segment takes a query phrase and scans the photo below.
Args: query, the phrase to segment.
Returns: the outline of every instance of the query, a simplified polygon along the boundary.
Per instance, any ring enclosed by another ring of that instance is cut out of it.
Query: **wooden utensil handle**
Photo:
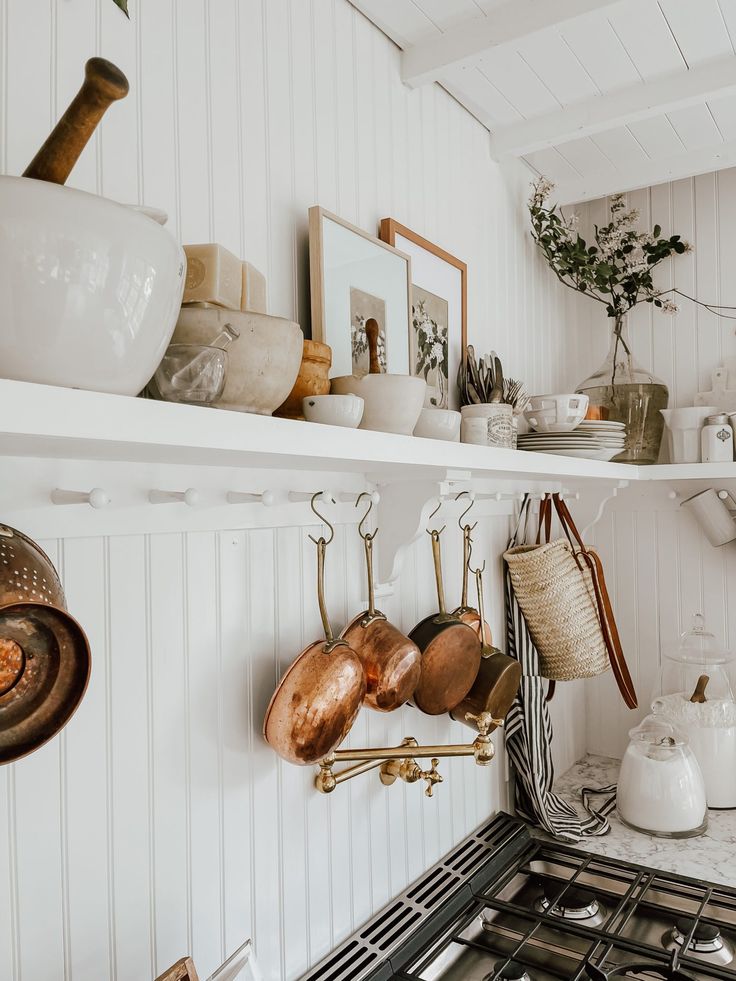
[[[23,173],[25,177],[61,184],[65,183],[77,160],[106,110],[113,102],[126,96],[129,90],[129,83],[123,72],[109,61],[96,57],[86,61],[84,83],[36,155]]]
[[[380,360],[378,354],[379,328],[378,322],[373,318],[369,318],[366,322],[365,329],[368,346],[369,356],[369,374],[380,374],[382,371]]]

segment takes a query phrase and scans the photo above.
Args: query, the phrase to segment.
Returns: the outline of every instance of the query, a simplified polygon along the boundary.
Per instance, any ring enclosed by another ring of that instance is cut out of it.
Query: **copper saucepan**
[[[373,501],[357,528],[364,543],[368,586],[368,609],[354,618],[343,630],[341,636],[357,654],[363,666],[367,684],[365,704],[374,710],[388,712],[398,708],[410,699],[419,681],[421,670],[421,653],[416,644],[389,622],[384,614],[375,608],[372,554],[373,540],[377,532],[365,533],[362,527],[373,506]],[[361,494],[356,502],[356,507],[366,494]]]
[[[330,538],[311,539],[317,545],[318,567],[318,602],[325,638],[308,645],[287,670],[272,697],[266,713],[263,730],[266,741],[286,761],[299,765],[310,765],[318,762],[333,751],[345,737],[354,723],[366,693],[366,678],[360,659],[344,638],[334,638],[327,612],[324,594],[324,565],[326,548],[334,536],[334,529],[314,508],[315,494],[311,507],[330,528]]]
[[[431,537],[439,611],[421,621],[409,635],[422,652],[422,666],[420,678],[412,700],[419,709],[429,715],[438,715],[449,711],[461,702],[472,686],[479,669],[481,657],[481,647],[477,634],[456,616],[446,611],[442,576],[441,559],[440,530],[429,531]]]
[[[483,642],[480,667],[475,682],[467,695],[450,713],[452,718],[477,730],[477,719],[483,713],[490,713],[494,721],[491,732],[502,722],[509,710],[518,690],[522,672],[520,663],[491,644]],[[474,570],[478,599],[479,621],[485,624],[482,577],[484,567]]]

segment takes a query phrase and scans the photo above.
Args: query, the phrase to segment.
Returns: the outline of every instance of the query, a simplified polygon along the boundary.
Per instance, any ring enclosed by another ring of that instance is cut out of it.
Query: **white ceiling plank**
[[[696,4],[688,0],[660,0],[661,9],[689,66],[699,64],[711,59],[734,53],[724,21],[716,0],[697,0]]]
[[[533,71],[544,83],[560,104],[564,106],[600,94],[600,91],[562,37],[555,31],[543,31],[523,40],[517,47],[518,52]],[[492,60],[493,55],[492,51],[487,60]]]
[[[609,172],[559,183],[555,196],[561,205],[597,199],[613,193],[623,192],[642,187],[646,187],[725,169],[736,165],[736,140],[713,148],[700,149],[668,159],[648,160],[618,171],[612,176]]]
[[[688,67],[681,54],[658,4],[652,0],[629,0],[620,7],[612,11],[608,19],[636,68],[643,79],[647,80],[683,69]]]
[[[417,7],[443,32],[454,27],[458,24],[475,18],[484,17],[484,11],[472,0],[432,0],[413,0]]]
[[[563,148],[558,148],[558,152],[583,176],[591,174],[597,175],[604,172],[615,173],[616,168],[600,148],[590,139],[583,139],[566,143]]]
[[[608,20],[597,14],[591,14],[568,23],[561,31],[561,36],[593,80],[601,92],[622,88],[642,81],[641,77],[624,47]]]
[[[511,124],[496,130],[491,141],[492,153],[497,159],[506,156],[521,156],[543,147],[558,146],[566,142],[692,106],[701,105],[707,100],[723,95],[736,94],[736,57],[731,56],[684,71],[627,87],[618,91],[590,98],[581,103]]]
[[[688,151],[714,146],[723,142],[723,138],[706,104],[692,106],[673,112],[668,113],[669,120]]]
[[[662,115],[643,120],[630,123],[629,128],[632,133],[652,160],[664,160],[686,152],[684,145],[666,116]]]
[[[650,159],[644,150],[627,127],[620,127],[598,134],[591,138],[616,168],[625,168],[639,161]]]
[[[458,25],[440,36],[409,47],[402,53],[402,76],[405,82],[413,87],[441,79],[443,72],[450,67],[475,61],[488,49],[504,44],[515,43],[534,32],[564,23],[573,18],[595,10],[603,11],[616,5],[616,0],[508,0],[504,5],[489,10],[485,18],[473,19]]]
[[[547,87],[515,50],[505,47],[494,54],[493,58],[482,58],[478,63],[478,68],[522,117],[559,110],[560,104]]]
[[[574,184],[583,178],[579,171],[555,149],[546,149],[529,154],[525,159],[526,163],[534,170],[550,179],[556,183]]]
[[[414,44],[421,43],[432,37],[441,35],[440,29],[410,0],[349,0],[350,3],[402,49]]]
[[[727,97],[709,100],[708,107],[718,127],[724,141],[736,140],[736,96],[729,96]]]
[[[479,119],[478,111],[483,112],[484,122],[490,130],[496,126],[517,121],[522,118],[518,111],[477,67],[461,67],[447,72],[442,81],[441,85],[449,91]],[[475,108],[471,110],[471,103]]]

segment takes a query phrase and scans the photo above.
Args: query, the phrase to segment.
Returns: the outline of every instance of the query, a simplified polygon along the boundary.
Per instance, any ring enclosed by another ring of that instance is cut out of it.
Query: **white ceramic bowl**
[[[414,429],[414,436],[456,442],[460,440],[460,433],[461,415],[459,411],[424,407],[421,412],[419,419]]]
[[[426,390],[426,383],[424,379],[398,374],[374,374],[361,377],[352,376],[341,376],[331,379],[331,387],[333,394],[351,394],[360,396],[365,402],[363,417],[359,428],[406,435],[412,435],[422,409]]]
[[[364,401],[361,397],[350,394],[342,395],[332,394],[303,397],[302,403],[303,413],[306,420],[310,422],[349,428],[357,428],[363,415],[364,407]]]
[[[585,417],[589,404],[588,396],[580,394],[553,395],[534,396],[530,399],[524,415],[531,428],[539,432],[568,432],[574,430]]]
[[[223,394],[216,407],[269,416],[284,401],[291,391],[300,369],[303,347],[303,335],[299,324],[280,318],[258,313],[233,311],[217,307],[182,307],[174,334],[174,341],[178,343],[210,344],[227,323],[240,331],[240,336],[227,347],[228,365]]]
[[[0,375],[17,380],[136,396],[151,378],[166,349],[178,315],[184,285],[186,262],[183,250],[167,230],[148,217],[102,197],[46,182],[19,177],[0,176]]]

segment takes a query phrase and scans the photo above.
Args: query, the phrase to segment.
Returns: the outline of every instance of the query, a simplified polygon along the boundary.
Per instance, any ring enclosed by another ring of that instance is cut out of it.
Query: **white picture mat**
[[[386,322],[385,326],[388,372],[400,374],[409,374],[409,263],[406,257],[398,256],[384,246],[358,234],[323,215],[321,219],[322,226],[323,310],[323,341],[332,347],[332,363],[330,377],[352,374],[350,288],[355,287],[383,299],[386,305]]]
[[[403,236],[397,231],[395,235],[395,247],[411,257],[411,278],[413,284],[447,300],[448,304],[448,363],[449,404],[452,409],[459,409],[459,399],[456,382],[458,369],[462,356],[462,270],[420,246],[410,239]]]

